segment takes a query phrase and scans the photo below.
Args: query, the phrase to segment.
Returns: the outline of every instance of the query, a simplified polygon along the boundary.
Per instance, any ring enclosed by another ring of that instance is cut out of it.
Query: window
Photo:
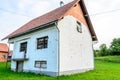
[[[7,58],[7,56],[8,55],[4,54],[2,56],[3,59]]]
[[[81,23],[77,21],[77,31],[81,33],[82,33],[82,28]]]
[[[20,44],[20,52],[26,52],[27,48],[27,42],[24,42]]]
[[[38,68],[43,68],[43,69],[47,68],[47,62],[45,61],[35,61],[35,67]]]
[[[37,39],[37,49],[41,49],[49,47],[48,46],[48,36],[40,38]]]

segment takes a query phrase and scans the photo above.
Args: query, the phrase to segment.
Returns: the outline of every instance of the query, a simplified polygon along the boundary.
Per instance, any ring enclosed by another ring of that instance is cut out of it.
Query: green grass
[[[120,73],[120,63],[110,62],[102,60],[102,57],[101,60],[96,60],[95,63],[95,70],[84,73],[77,74],[66,76],[61,76],[59,79],[59,80],[120,80],[120,75],[119,77]],[[8,69],[5,68],[5,63],[0,63],[0,80],[58,80],[58,79],[57,77],[53,77],[45,76],[38,75],[31,73],[24,73],[20,72],[22,73],[13,72]],[[120,61],[120,58],[119,57],[115,56],[116,57],[109,56],[108,57],[113,59],[116,58],[116,59],[119,58]],[[103,59],[105,58],[104,56]]]
[[[105,56],[103,57],[96,57],[95,59],[97,60],[110,62],[120,63],[120,56]]]

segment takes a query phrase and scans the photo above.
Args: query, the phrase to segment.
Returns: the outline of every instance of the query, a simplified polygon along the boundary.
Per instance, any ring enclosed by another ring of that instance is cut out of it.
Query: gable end
[[[95,32],[91,21],[89,15],[85,6],[85,4],[83,0],[80,0],[80,1],[74,4],[63,16],[71,15],[77,19],[85,25],[87,26],[89,30],[93,41],[97,41],[97,37]]]

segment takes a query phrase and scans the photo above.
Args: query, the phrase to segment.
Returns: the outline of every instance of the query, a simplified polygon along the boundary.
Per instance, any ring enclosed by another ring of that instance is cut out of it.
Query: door
[[[18,72],[22,72],[23,70],[23,61],[17,61],[16,64],[17,62],[16,67],[16,71]]]

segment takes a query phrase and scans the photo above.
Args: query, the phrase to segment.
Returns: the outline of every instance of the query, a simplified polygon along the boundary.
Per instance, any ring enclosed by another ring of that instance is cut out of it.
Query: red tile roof
[[[65,5],[62,7],[60,7],[56,9],[41,16],[37,18],[36,18],[24,25],[20,28],[15,31],[6,37],[6,38],[10,38],[19,34],[27,31],[42,25],[55,21],[59,19],[59,17],[60,19],[62,15],[76,3],[76,1],[74,1],[70,3],[66,5]]]
[[[4,40],[5,39],[14,37],[25,33],[28,32],[33,29],[39,27],[48,23],[56,21],[63,17],[64,14],[73,6],[80,1],[84,4],[83,1],[84,0],[75,0],[67,4],[62,7],[56,9],[43,15],[39,17],[34,19],[21,27],[12,33],[8,35],[8,36],[3,39]],[[85,19],[88,19],[86,20],[88,24],[88,25],[90,28],[89,27],[92,36],[95,36],[95,40],[97,40],[97,38],[93,28],[90,21],[89,16]],[[82,6],[85,7],[84,5]]]
[[[0,52],[8,52],[8,48],[9,49],[7,45],[8,44],[0,43]]]

